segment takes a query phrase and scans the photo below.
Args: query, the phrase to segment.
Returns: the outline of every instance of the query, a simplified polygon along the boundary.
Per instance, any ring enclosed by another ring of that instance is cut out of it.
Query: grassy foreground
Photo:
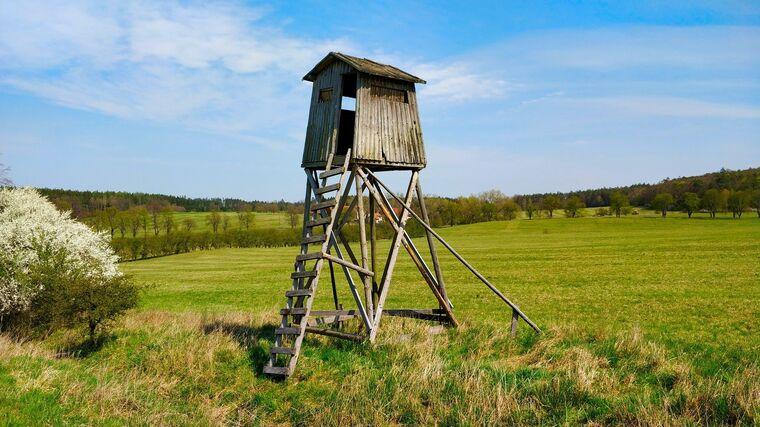
[[[760,219],[749,217],[741,220],[628,217],[537,220],[477,224],[440,230],[442,235],[547,331],[536,337],[523,324],[517,340],[508,337],[509,312],[448,255],[443,258],[447,287],[463,328],[429,335],[427,325],[413,321],[385,321],[376,346],[309,337],[295,377],[283,384],[259,375],[267,354],[295,252],[295,248],[204,251],[123,265],[139,282],[149,284],[140,310],[127,316],[100,350],[77,354],[59,352],[67,346],[65,336],[42,342],[19,343],[0,336],[0,421],[7,423],[93,423],[200,424],[243,423],[344,424],[430,423],[455,424],[510,423],[528,424],[595,423],[609,424],[758,423],[760,413]],[[433,307],[433,300],[405,256],[397,269],[388,307]],[[329,305],[329,291],[317,303]]]

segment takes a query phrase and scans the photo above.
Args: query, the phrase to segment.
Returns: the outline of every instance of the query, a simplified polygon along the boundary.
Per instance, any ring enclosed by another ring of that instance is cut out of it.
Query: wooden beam
[[[369,331],[373,330],[373,324],[368,317],[364,308],[361,297],[356,288],[355,284],[347,266],[341,265],[343,271],[349,286],[349,289],[357,305],[357,307],[361,314],[362,320]],[[343,259],[341,251],[337,243],[337,239],[341,239],[334,233],[332,233],[331,238],[334,247],[339,258]]]
[[[453,307],[453,305],[448,297],[445,289],[445,285],[441,269],[433,236],[426,230],[426,236],[432,261],[439,290],[443,298],[446,300],[450,307]],[[418,201],[423,218],[426,223],[431,226],[430,221],[420,182],[418,179],[416,189]]]
[[[350,268],[360,273],[364,276],[369,277],[375,275],[372,271],[354,264],[345,260],[334,256],[327,253],[324,253],[323,257],[334,263]]]
[[[437,282],[432,273],[414,244],[413,241],[404,228],[399,225],[399,220],[392,208],[391,204],[385,196],[383,192],[372,184],[368,186],[373,197],[376,197],[383,213],[396,231],[402,231],[404,239],[403,244],[427,284],[438,301],[440,306],[446,313],[449,318],[449,323],[456,327],[459,323],[454,315],[450,305],[443,297],[439,290]],[[357,179],[361,179],[369,182],[366,175],[362,175],[359,171]]]
[[[366,338],[360,335],[342,332],[336,331],[329,329],[325,329],[314,327],[306,326],[306,332],[316,334],[328,336],[338,338],[355,341],[361,342]]]
[[[449,322],[449,319],[444,310],[438,309],[388,309],[384,311],[385,315],[396,317],[414,318],[415,319],[445,322]]]
[[[377,306],[375,308],[375,316],[372,330],[370,332],[370,341],[374,342],[382,315],[383,306],[389,290],[390,284],[398,253],[403,237],[403,229],[409,216],[409,209],[402,209],[401,217],[399,222],[400,226],[394,237],[384,273],[380,286],[380,293]],[[419,172],[415,170],[412,173],[407,190],[406,198],[409,203],[413,195],[413,191]],[[363,167],[357,168],[357,173],[362,174]]]
[[[542,333],[539,327],[534,323],[512,302],[495,287],[481,274],[459,254],[439,235],[416,214],[411,209],[408,203],[404,202],[397,196],[383,183],[378,179],[376,175],[369,170],[366,170],[367,173],[374,177],[375,181],[388,191],[392,196],[395,199],[405,208],[404,211],[409,211],[413,217],[438,240],[467,268],[490,289],[504,302],[517,312],[520,317],[538,333]]]
[[[370,229],[370,269],[377,274],[376,249],[376,235],[375,212],[375,201],[374,197],[369,197],[369,207]],[[377,303],[378,289],[376,276],[372,276],[372,293],[373,305]]]
[[[359,225],[361,261],[361,266],[366,272],[368,267],[368,251],[366,235],[364,203],[363,196],[363,186],[359,179],[356,179],[356,193],[358,220]],[[371,274],[365,274],[362,278],[365,294],[365,304],[367,308],[368,317],[374,320],[373,300],[371,278],[374,274],[370,272]]]

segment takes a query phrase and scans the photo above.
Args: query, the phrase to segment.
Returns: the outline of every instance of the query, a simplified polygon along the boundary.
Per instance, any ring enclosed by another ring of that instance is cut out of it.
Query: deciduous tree
[[[686,192],[683,196],[683,201],[684,209],[690,219],[692,214],[698,210],[700,206],[700,200],[699,196],[695,193],[691,192]]]
[[[288,216],[290,227],[293,228],[298,224],[298,219],[301,213],[301,209],[299,209],[295,206],[291,206],[288,210]]]
[[[755,209],[759,219],[760,217],[760,189],[757,189],[752,193],[750,201],[750,206]]]
[[[206,217],[207,224],[211,226],[214,234],[218,233],[218,229],[220,224],[222,220],[222,216],[217,207],[213,207],[211,211]]]
[[[731,191],[727,198],[727,206],[732,215],[734,219],[738,218],[740,219],[743,213],[749,206],[749,201],[750,197],[746,192],[742,191]]]
[[[174,214],[174,210],[170,207],[166,206],[162,211],[161,216],[161,223],[162,227],[167,235],[171,234],[171,232],[175,229],[176,225]]]
[[[585,208],[585,204],[581,198],[577,196],[572,196],[566,201],[564,209],[566,217],[573,218],[580,216],[582,208]]]
[[[673,196],[669,193],[661,193],[656,195],[652,202],[652,209],[660,211],[663,218],[667,216],[667,210],[672,206],[673,202]]]
[[[610,210],[617,216],[615,217],[620,217],[623,212],[623,209],[627,206],[629,206],[629,200],[627,196],[621,192],[617,191],[610,196]]]
[[[553,218],[553,212],[561,207],[562,203],[559,197],[555,195],[550,195],[543,198],[541,202],[542,209],[546,212],[549,218]]]
[[[715,218],[717,212],[723,210],[725,203],[724,194],[720,191],[716,189],[709,189],[703,194],[702,201],[702,207],[709,212],[711,218]]]
[[[531,198],[526,198],[524,204],[524,209],[523,209],[529,219],[532,219],[536,211],[536,207]]]
[[[248,204],[244,204],[239,207],[237,212],[238,222],[241,229],[245,229],[247,230],[253,225],[254,217],[251,206]]]
[[[509,221],[515,219],[520,211],[519,205],[511,198],[505,198],[498,203],[498,208],[499,214]]]

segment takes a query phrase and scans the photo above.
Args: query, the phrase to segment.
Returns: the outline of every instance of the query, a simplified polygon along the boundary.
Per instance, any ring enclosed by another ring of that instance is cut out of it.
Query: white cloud
[[[311,40],[287,36],[280,29],[263,24],[261,11],[235,4],[168,2],[145,1],[120,5],[82,2],[61,2],[57,4],[26,2],[0,5],[0,83],[31,93],[69,107],[91,110],[124,118],[183,123],[187,127],[245,137],[259,141],[274,141],[291,126],[303,127],[307,86],[300,82],[301,75],[327,51],[352,48],[345,40]]]
[[[641,115],[680,117],[704,117],[738,119],[753,119],[760,118],[760,107],[712,102],[706,102],[697,100],[673,97],[653,96],[629,96],[627,97],[592,98],[582,100],[564,100],[569,104],[605,107],[622,110]]]
[[[415,72],[427,79],[428,84],[420,88],[421,95],[431,98],[434,102],[439,99],[454,101],[462,101],[493,98],[497,98],[506,95],[512,88],[506,80],[492,76],[486,73],[477,71],[465,63],[457,62],[445,65],[437,64],[426,64],[414,66]]]

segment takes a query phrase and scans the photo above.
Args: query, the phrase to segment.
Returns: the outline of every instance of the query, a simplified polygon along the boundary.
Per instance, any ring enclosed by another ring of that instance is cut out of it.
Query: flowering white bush
[[[53,204],[35,190],[30,188],[0,188],[0,319],[10,314],[21,312],[27,309],[33,297],[43,289],[44,283],[35,283],[29,279],[29,273],[36,263],[44,262],[45,254],[58,254],[63,257],[63,274],[69,269],[85,269],[93,277],[108,279],[121,276],[116,264],[117,258],[109,245],[107,236],[103,233],[95,233],[85,225],[71,218],[69,212],[59,212]]]

